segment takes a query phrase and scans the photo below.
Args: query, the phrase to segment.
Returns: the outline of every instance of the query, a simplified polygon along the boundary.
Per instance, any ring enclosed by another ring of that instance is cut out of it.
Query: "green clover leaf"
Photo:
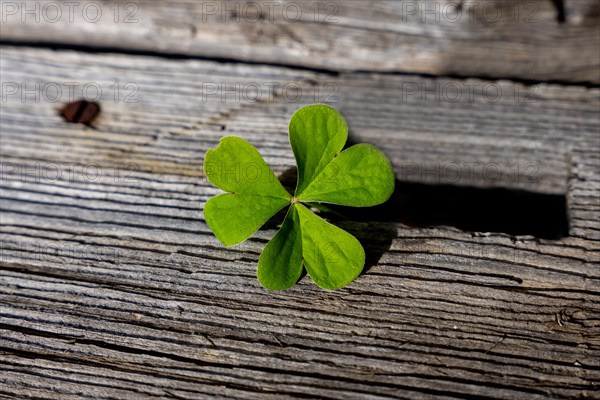
[[[265,247],[259,259],[257,275],[260,282],[267,289],[280,290],[292,287],[299,280],[304,267],[317,285],[325,289],[341,288],[354,280],[364,268],[365,254],[360,242],[352,235],[326,221],[312,212],[307,206],[324,203],[358,207],[374,206],[385,202],[393,193],[395,178],[390,162],[380,150],[371,145],[359,144],[342,151],[348,136],[348,126],[342,115],[333,108],[323,105],[312,105],[300,109],[292,116],[289,127],[290,143],[296,159],[298,170],[297,186],[293,198],[285,189],[254,147],[243,139],[235,137],[224,137],[218,147],[207,152],[204,164],[205,174],[210,182],[226,192],[210,199],[205,205],[204,218],[216,237],[225,245],[229,246],[243,242],[253,234],[270,218],[285,207],[289,207],[281,228]]]

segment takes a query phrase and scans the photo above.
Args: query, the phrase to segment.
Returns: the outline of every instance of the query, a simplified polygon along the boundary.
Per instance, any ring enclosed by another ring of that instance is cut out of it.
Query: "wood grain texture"
[[[1,142],[2,156],[0,306],[0,393],[8,398],[224,398],[257,399],[306,398],[353,399],[487,398],[492,399],[597,398],[600,375],[600,197],[599,116],[600,89],[546,84],[527,86],[508,81],[458,80],[366,73],[329,74],[278,67],[122,55],[1,47],[2,80],[34,87],[36,83],[97,82],[103,90],[102,114],[93,128],[65,123],[59,115],[61,103],[12,94],[2,103]],[[255,279],[258,255],[276,228],[270,225],[245,243],[228,249],[220,246],[202,219],[203,204],[219,190],[208,185],[202,174],[202,155],[224,135],[236,135],[250,140],[280,173],[294,164],[287,137],[287,122],[293,110],[315,100],[315,95],[337,107],[348,117],[353,142],[367,141],[380,147],[391,157],[399,180],[531,190],[568,197],[569,236],[557,241],[487,232],[467,232],[449,227],[413,228],[397,223],[343,222],[339,225],[357,235],[366,248],[369,269],[347,288],[333,292],[321,290],[305,276],[293,290],[267,293]],[[448,83],[474,86],[473,99],[411,95],[413,85],[431,88]],[[497,165],[502,173],[492,180],[483,170],[460,178],[427,170],[461,164]],[[110,87],[116,81],[137,84],[136,103],[115,99]],[[302,87],[298,100],[280,90],[265,89],[268,81]],[[257,85],[265,96],[255,102],[234,94]],[[537,165],[534,176],[512,174],[511,165]],[[492,102],[482,91],[485,86],[501,88],[504,94]],[[224,101],[213,89],[215,83],[233,89]],[[514,89],[532,96],[515,102]]]
[[[551,0],[472,1],[442,0],[413,1],[361,0],[316,2],[312,0],[276,1],[223,0],[213,1],[170,1],[100,2],[87,0],[70,7],[60,1],[60,17],[49,1],[18,2],[18,8],[8,10],[0,32],[4,41],[101,47],[207,57],[216,57],[253,62],[282,64],[339,71],[361,70],[521,79],[600,83],[600,4],[595,0],[565,0],[566,20],[560,23],[557,9]],[[26,10],[35,10],[28,16]]]

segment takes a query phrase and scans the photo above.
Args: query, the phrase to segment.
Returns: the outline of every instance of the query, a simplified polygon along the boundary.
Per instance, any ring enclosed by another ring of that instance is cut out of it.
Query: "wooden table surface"
[[[213,398],[260,399],[311,398],[337,399],[438,398],[507,399],[600,398],[600,4],[597,0],[449,1],[408,2],[381,0],[259,2],[158,0],[150,2],[81,1],[69,12],[68,2],[0,2],[1,124],[0,399],[190,399]],[[202,217],[205,201],[219,192],[203,177],[203,155],[225,135],[241,136],[253,143],[277,172],[288,176],[295,162],[286,136],[289,117],[300,106],[318,102],[330,103],[348,118],[352,143],[367,142],[382,148],[394,163],[398,188],[390,203],[373,211],[351,210],[338,224],[356,235],[367,251],[366,271],[345,289],[324,292],[306,276],[292,289],[273,293],[262,288],[256,278],[257,257],[278,226],[272,222],[243,244],[225,249],[213,236]],[[92,125],[66,123],[59,113],[66,103],[83,96],[99,101],[103,111]]]

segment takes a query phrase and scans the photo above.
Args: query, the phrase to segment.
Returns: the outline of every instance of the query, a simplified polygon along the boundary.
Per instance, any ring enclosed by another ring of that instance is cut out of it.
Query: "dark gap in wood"
[[[526,86],[532,86],[542,84],[548,84],[565,86],[582,87],[590,89],[596,88],[600,88],[600,83],[596,83],[589,81],[566,81],[554,79],[529,79],[510,75],[510,73],[500,76],[496,76],[484,74],[477,74],[463,75],[450,73],[437,75],[436,74],[407,72],[401,71],[373,71],[360,69],[349,71],[347,73],[358,74],[392,75],[396,76],[419,77],[429,79],[437,79],[460,80],[474,79],[491,82],[495,82],[501,80],[506,80]],[[0,45],[2,44],[0,40]]]
[[[101,46],[91,45],[69,44],[48,41],[47,42],[20,40],[10,40],[1,39],[0,46],[24,47],[46,49],[64,51],[75,51],[87,54],[105,54],[107,53],[132,56],[153,57],[172,60],[195,60],[211,62],[222,64],[239,64],[276,67],[311,72],[328,75],[334,77],[338,77],[341,73],[332,69],[304,66],[293,64],[245,60],[233,58],[175,53],[139,49],[121,48],[114,46]]]
[[[491,82],[501,80],[506,80],[527,86],[542,84],[553,84],[558,85],[591,88],[600,88],[600,84],[589,81],[568,81],[548,79],[544,80],[528,79],[509,75],[495,76],[483,74],[479,75],[439,74],[418,73],[407,71],[351,70],[336,70],[325,68],[313,67],[289,63],[283,63],[263,61],[256,61],[233,58],[162,52],[160,51],[136,49],[127,49],[109,46],[96,46],[50,42],[28,41],[24,40],[0,39],[0,46],[24,47],[65,51],[75,51],[88,54],[103,54],[107,53],[131,56],[153,57],[174,60],[195,60],[225,64],[240,64],[276,67],[327,75],[333,77],[338,77],[344,74],[366,74],[407,76],[431,79],[452,79],[457,80],[476,79]]]
[[[566,22],[566,12],[564,2],[564,0],[552,0],[552,1],[554,5],[557,10],[557,21],[562,24]]]
[[[475,233],[504,233],[515,236],[531,236],[541,239],[557,240],[567,236],[569,227],[566,194],[547,194],[515,189],[495,188],[482,188],[444,184],[430,184],[407,182],[397,180],[395,190],[391,198],[385,204],[374,207],[359,208],[328,205],[322,214],[329,219],[363,222],[385,222],[390,223],[389,233],[379,225],[373,237],[361,227],[355,234],[359,239],[364,236],[366,247],[372,247],[375,259],[381,255],[378,250],[390,244],[392,239],[397,236],[393,224],[400,223],[413,227],[423,228],[448,226]],[[293,193],[295,186],[297,173],[295,168],[289,168],[278,177],[286,189]],[[272,229],[282,222],[285,215],[284,209],[266,224],[265,229]],[[350,139],[348,144],[354,143]]]
[[[335,211],[347,216],[353,220],[366,221],[398,222],[409,226],[422,228],[442,226],[455,227],[464,231],[484,233],[491,232],[513,235],[527,235],[542,239],[559,239],[568,235],[567,201],[565,195],[545,194],[513,189],[464,187],[449,185],[436,185],[396,181],[396,190],[390,200],[382,205],[369,208],[333,207]]]

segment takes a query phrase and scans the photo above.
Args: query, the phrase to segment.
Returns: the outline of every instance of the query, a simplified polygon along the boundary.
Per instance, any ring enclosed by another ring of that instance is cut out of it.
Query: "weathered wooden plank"
[[[462,80],[361,74],[335,76],[270,67],[249,67],[241,65],[191,61],[179,62],[143,57],[110,57],[61,52],[61,62],[56,64],[54,52],[13,50],[5,47],[3,54],[5,85],[11,85],[7,95],[4,141],[12,153],[45,159],[51,154],[52,159],[77,162],[133,162],[143,170],[199,176],[201,155],[224,134],[243,135],[257,144],[271,164],[281,164],[281,168],[294,165],[286,134],[289,115],[302,104],[327,101],[348,114],[354,140],[377,138],[378,143],[393,159],[399,178],[407,180],[532,189],[548,193],[565,193],[570,167],[569,149],[576,145],[581,149],[597,145],[599,90],[543,84],[530,87],[507,81]],[[96,130],[64,125],[58,113],[61,103],[48,102],[56,85],[62,88],[60,99],[69,99],[68,86],[71,81],[79,83],[75,93],[82,93],[86,83],[93,99],[96,85],[102,90],[104,113],[98,122]],[[34,52],[44,68],[27,61]],[[66,145],[73,148],[72,152],[52,152]],[[116,81],[121,89],[118,101],[114,101]],[[38,144],[35,148],[22,146],[32,139]],[[22,126],[23,117],[30,121],[31,127]],[[29,111],[34,105],[37,113]]]
[[[2,40],[35,43],[51,43],[213,57],[344,71],[387,71],[430,74],[529,79],[537,81],[600,82],[599,68],[600,48],[598,1],[594,0],[565,1],[566,20],[560,23],[558,10],[551,0],[520,0],[501,2],[494,0],[467,1],[447,0],[407,1],[277,1],[139,1],[123,3],[83,1],[76,3],[47,1],[3,2]]]
[[[2,83],[19,83],[18,93],[8,95],[2,105],[1,135],[2,154],[0,306],[0,392],[20,397],[169,398],[432,398],[552,398],[594,397],[600,377],[600,276],[598,139],[600,90],[544,84],[529,87],[508,81],[458,80],[356,73],[338,75],[273,67],[115,55],[98,55],[2,47]],[[339,222],[363,241],[370,259],[369,270],[347,288],[333,292],[321,291],[306,277],[290,291],[273,293],[263,290],[255,279],[256,260],[275,227],[271,225],[243,244],[229,249],[219,245],[202,220],[203,205],[218,190],[208,185],[201,174],[202,155],[224,135],[234,134],[255,142],[269,163],[283,170],[294,163],[287,141],[287,121],[294,109],[315,100],[315,87],[325,90],[329,84],[336,89],[333,97],[321,98],[340,108],[350,120],[353,141],[368,141],[383,148],[393,160],[399,180],[528,189],[568,197],[570,236],[557,240],[464,231],[452,228],[412,228],[398,223]],[[62,102],[34,101],[32,93],[21,102],[21,82],[33,88],[35,83],[96,82],[103,88],[102,115],[93,128],[64,123],[58,113]],[[439,173],[419,173],[437,166],[496,163],[502,171],[531,162],[538,166],[534,181],[506,173],[492,181],[482,172],[458,179]],[[443,84],[474,85],[474,97],[457,100],[409,95],[411,86]],[[261,102],[213,93],[214,83],[249,88],[257,84],[265,96]],[[115,100],[110,87],[115,81],[138,84],[137,103]],[[297,100],[279,93],[270,100],[265,82],[300,85],[304,91]],[[508,92],[491,102],[481,91],[488,84]],[[512,87],[534,96],[515,103]]]

